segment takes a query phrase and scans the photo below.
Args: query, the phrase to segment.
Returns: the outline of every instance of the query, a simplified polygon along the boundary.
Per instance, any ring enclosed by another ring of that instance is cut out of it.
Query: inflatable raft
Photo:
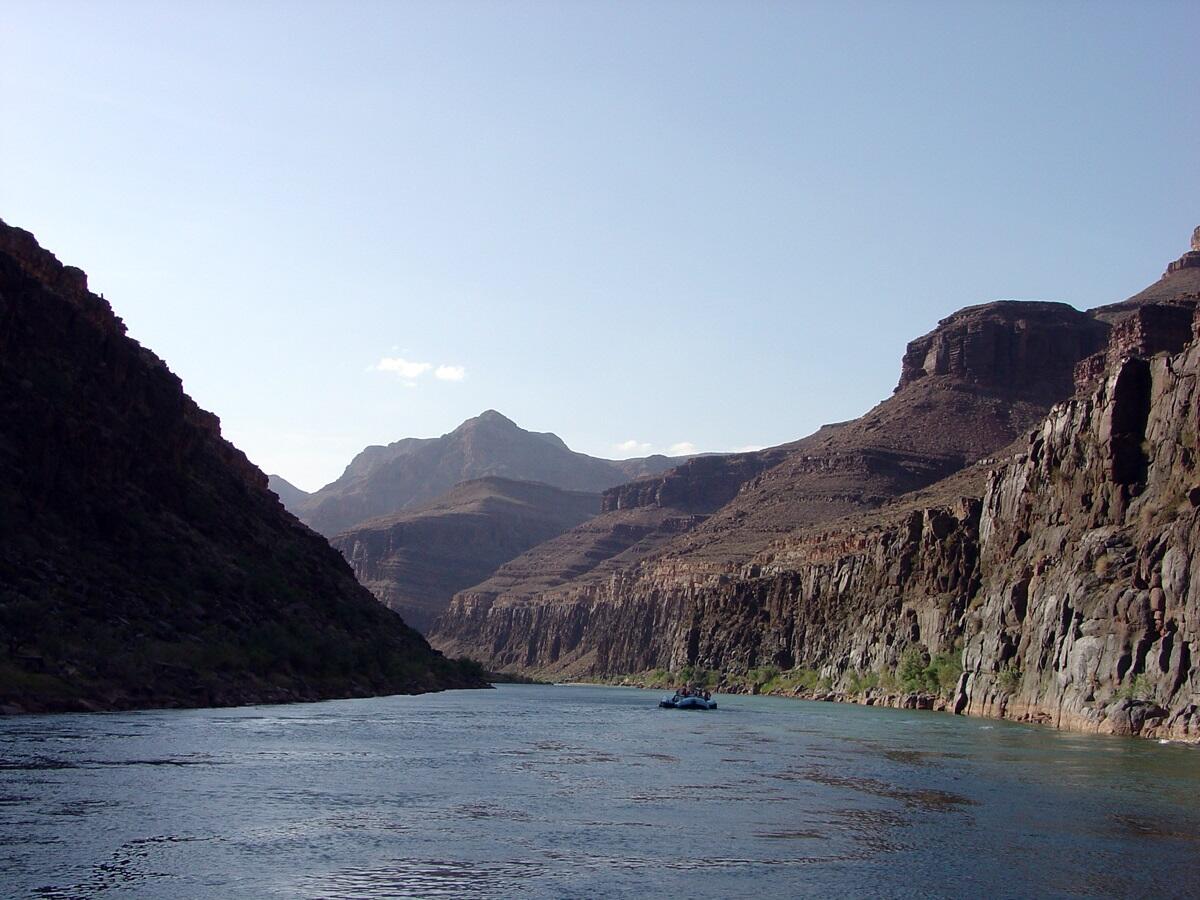
[[[675,694],[675,696],[662,699],[658,705],[662,708],[666,708],[690,710],[712,710],[717,708],[717,702],[713,700],[706,700],[702,697],[696,696],[681,697]]]

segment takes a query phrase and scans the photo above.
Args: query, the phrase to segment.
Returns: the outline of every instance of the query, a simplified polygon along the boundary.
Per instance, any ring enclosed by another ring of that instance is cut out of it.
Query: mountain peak
[[[478,425],[496,426],[520,430],[524,430],[513,421],[494,409],[487,409],[475,417],[466,420],[454,430],[458,431]]]
[[[572,451],[563,440],[553,433],[528,431],[494,409],[487,409],[438,438],[408,439],[384,446],[368,447],[353,460],[341,478],[312,494],[290,493],[282,482],[276,487],[286,506],[307,524],[326,535],[338,534],[366,521],[415,508],[434,499],[461,482],[492,475],[523,482],[540,482],[562,490],[598,493],[640,474],[662,472],[673,464],[668,458],[614,462]]]
[[[505,422],[509,424],[516,424],[499,412],[493,409],[487,409],[479,414],[476,418],[481,421],[496,421]]]

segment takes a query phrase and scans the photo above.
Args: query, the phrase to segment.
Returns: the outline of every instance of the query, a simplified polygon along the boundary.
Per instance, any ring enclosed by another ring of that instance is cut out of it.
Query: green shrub
[[[997,685],[1001,691],[1006,694],[1014,694],[1019,688],[1023,679],[1023,670],[1014,662],[1009,662],[998,674],[996,680]]]
[[[944,697],[948,698],[953,695],[963,670],[961,662],[961,654],[938,654],[932,659],[929,667],[938,688],[938,692]]]
[[[857,694],[872,690],[880,686],[880,674],[876,672],[872,672],[862,673],[852,669],[847,676],[847,685],[850,692]]]
[[[897,674],[902,688],[908,692],[926,691],[926,671],[930,661],[928,653],[921,647],[915,646],[905,650],[898,668]]]
[[[830,690],[832,686],[832,679],[821,676],[816,670],[802,667],[781,672],[775,667],[764,667],[749,671],[746,677],[749,684],[757,689],[759,693],[780,693],[793,694],[798,691],[807,692],[818,690]]]
[[[880,690],[886,693],[897,693],[900,689],[900,684],[899,679],[895,670],[888,669],[878,672],[878,686]]]
[[[931,657],[923,647],[915,646],[908,649],[904,654],[897,672],[898,685],[905,691],[935,694],[948,698],[952,695],[962,671],[960,655],[951,653],[941,653]]]
[[[1153,698],[1153,688],[1149,681],[1143,673],[1134,676],[1131,680],[1116,692],[1115,696],[1120,699],[1137,700],[1149,700]]]

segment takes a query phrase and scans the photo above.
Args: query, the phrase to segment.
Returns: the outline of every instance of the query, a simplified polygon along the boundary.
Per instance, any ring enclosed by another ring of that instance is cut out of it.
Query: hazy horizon
[[[1180,87],[1194,82],[1195,4],[808,5],[456,3],[412,4],[11,5],[0,45],[7,122],[0,136],[0,217],[31,232],[65,263],[82,267],[137,338],[167,361],[199,404],[220,416],[225,434],[260,467],[310,491],[332,481],[364,446],[442,434],[491,407],[532,431],[554,431],[573,449],[605,459],[779,445],[866,411],[893,389],[905,344],[959,308],[1005,297],[1063,301],[1081,309],[1121,300],[1155,280],[1200,221],[1200,190],[1194,178],[1200,118]]]

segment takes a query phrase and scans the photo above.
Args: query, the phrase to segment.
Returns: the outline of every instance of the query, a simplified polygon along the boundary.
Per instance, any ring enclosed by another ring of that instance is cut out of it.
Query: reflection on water
[[[512,686],[496,690],[279,707],[0,719],[0,896],[71,898],[125,894],[156,897],[489,897],[764,896],[1181,895],[1200,882],[1200,752],[1184,747],[1081,735],[941,715],[750,697],[724,697],[715,713],[659,711],[655,694],[628,689]]]

